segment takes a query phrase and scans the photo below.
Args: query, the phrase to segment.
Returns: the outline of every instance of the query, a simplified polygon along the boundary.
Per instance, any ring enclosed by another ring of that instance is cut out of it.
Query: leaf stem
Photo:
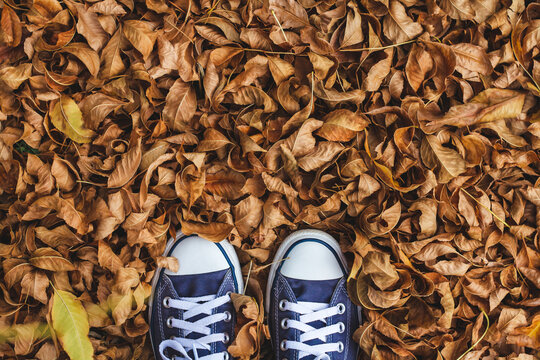
[[[509,228],[510,228],[510,225],[508,224],[502,219],[497,215],[490,209],[488,207],[481,203],[474,197],[468,192],[465,189],[461,188],[459,189],[461,190],[477,203],[484,208],[489,212],[498,220],[503,224]]]
[[[250,260],[250,264],[248,272],[245,283],[242,295],[245,295],[249,281],[250,276],[251,274],[253,262],[253,260]]]
[[[486,335],[489,329],[490,325],[489,317],[488,316],[484,310],[481,310],[483,315],[485,316],[487,323],[486,329],[485,330],[482,336],[466,351],[460,356],[455,360],[460,360],[468,353],[476,347],[483,339]]]
[[[275,13],[275,12],[272,8],[271,12],[277,23],[287,43],[289,43],[289,41],[283,28]]]
[[[380,47],[373,47],[354,49],[341,49],[338,51],[345,52],[368,51],[377,51],[400,46],[416,42],[416,39],[415,39],[404,42]]]

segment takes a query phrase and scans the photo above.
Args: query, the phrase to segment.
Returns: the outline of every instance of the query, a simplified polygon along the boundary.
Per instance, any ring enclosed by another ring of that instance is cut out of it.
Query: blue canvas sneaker
[[[152,284],[152,292],[149,304],[150,337],[156,359],[178,359],[223,360],[229,359],[227,348],[234,335],[235,313],[230,296],[232,292],[238,293],[242,291],[243,285],[240,265],[234,247],[226,240],[215,243],[194,235],[186,236],[181,234],[175,239],[171,239],[168,243],[164,255],[175,257],[179,260],[179,271],[175,273],[163,268],[157,268]]]
[[[289,235],[278,249],[269,276],[266,295],[266,308],[274,352],[276,360],[356,360],[359,346],[352,340],[352,333],[358,328],[360,321],[360,309],[350,301],[346,288],[346,278],[348,273],[345,259],[336,240],[327,233],[316,230],[302,230]]]

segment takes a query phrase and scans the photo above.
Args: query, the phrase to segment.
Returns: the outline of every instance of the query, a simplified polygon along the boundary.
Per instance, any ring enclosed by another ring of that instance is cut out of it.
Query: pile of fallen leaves
[[[263,318],[263,294],[271,255],[283,238],[297,228],[318,228],[334,234],[351,261],[350,295],[363,309],[364,323],[355,333],[363,359],[534,359],[540,346],[540,103],[540,4],[518,0],[111,0],[78,2],[71,0],[2,0],[0,26],[0,357],[7,358],[139,359],[152,357],[148,344],[146,307],[156,266],[181,267],[174,259],[161,256],[166,242],[178,229],[217,241],[227,237],[237,247],[248,283],[247,296],[234,296],[234,304],[241,315],[231,353],[240,359],[271,358]]]

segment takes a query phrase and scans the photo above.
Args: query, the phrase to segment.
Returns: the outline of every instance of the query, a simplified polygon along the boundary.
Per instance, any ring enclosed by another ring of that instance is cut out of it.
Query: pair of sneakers
[[[345,259],[336,240],[327,233],[316,230],[302,230],[293,233],[286,238],[277,251],[270,271],[266,293],[266,311],[274,353],[277,360],[353,360],[357,358],[358,346],[352,339],[352,333],[358,328],[360,321],[360,309],[349,300],[346,288],[347,267]],[[233,340],[236,317],[230,294],[243,292],[243,280],[240,265],[233,246],[226,240],[217,243],[211,242],[195,235],[185,236],[180,234],[176,239],[170,239],[164,255],[176,257],[181,265],[176,273],[158,267],[153,281],[149,309],[151,342],[156,359],[228,360],[230,356],[226,349]]]

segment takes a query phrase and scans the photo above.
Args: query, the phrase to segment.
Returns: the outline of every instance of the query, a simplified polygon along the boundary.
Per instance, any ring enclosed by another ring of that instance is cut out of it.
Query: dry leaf
[[[95,135],[93,131],[87,128],[83,119],[81,111],[73,99],[72,99],[67,96],[62,96],[55,104],[49,112],[49,114],[51,121],[56,128],[72,140],[79,143],[89,143]]]

